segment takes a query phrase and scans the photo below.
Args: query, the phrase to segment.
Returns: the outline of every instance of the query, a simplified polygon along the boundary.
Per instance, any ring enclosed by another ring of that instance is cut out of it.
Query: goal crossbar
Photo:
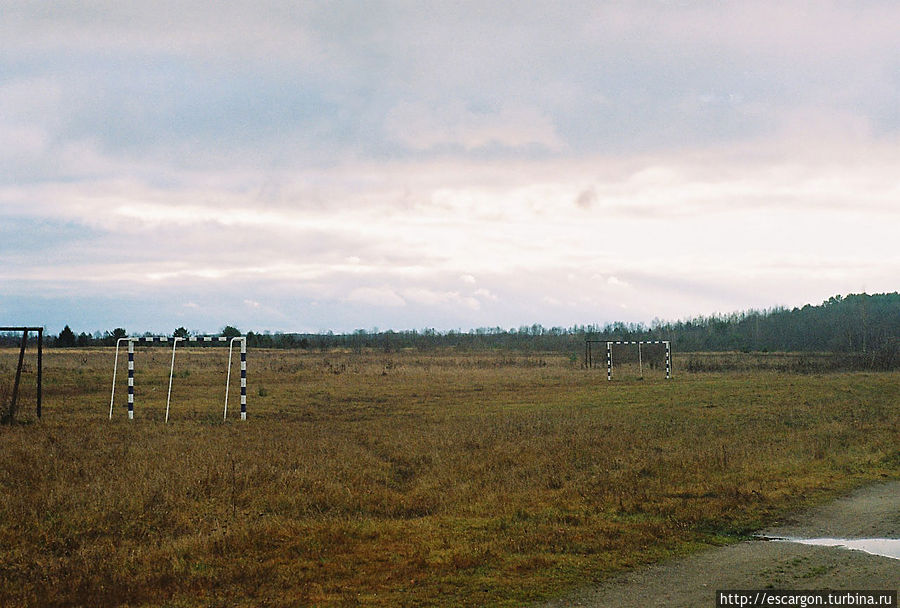
[[[246,336],[229,337],[225,336],[193,336],[185,338],[181,337],[155,336],[143,336],[139,337],[124,337],[117,339],[116,344],[109,415],[111,421],[113,413],[119,350],[122,343],[127,341],[128,359],[128,394],[127,398],[128,416],[130,420],[134,418],[134,343],[172,343],[172,352],[166,406],[165,421],[168,422],[170,409],[171,395],[174,373],[175,356],[178,344],[184,342],[188,344],[197,343],[228,343],[229,350],[226,376],[225,397],[223,419],[227,420],[228,410],[228,403],[234,342],[240,342],[240,365],[241,369],[240,382],[240,420],[246,420]]]

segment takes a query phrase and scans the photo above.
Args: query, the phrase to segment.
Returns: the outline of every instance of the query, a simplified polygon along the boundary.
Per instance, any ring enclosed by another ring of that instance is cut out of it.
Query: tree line
[[[440,331],[428,328],[419,330],[388,331],[359,329],[349,333],[322,333],[246,332],[248,346],[257,348],[342,349],[378,349],[387,352],[403,349],[439,349],[478,350],[501,349],[529,351],[581,353],[586,340],[668,340],[681,352],[713,351],[777,352],[801,352],[806,351],[867,354],[885,359],[891,368],[900,364],[900,292],[879,294],[852,294],[845,297],[833,296],[821,304],[789,309],[780,307],[767,310],[752,310],[725,315],[704,316],[673,322],[654,320],[651,324],[614,322],[601,325],[576,325],[569,327],[545,327],[539,324],[514,328],[491,327],[466,330]],[[67,325],[58,336],[48,336],[48,346],[66,347],[107,346],[115,345],[117,339],[129,335],[124,328],[90,334],[83,332],[77,334]],[[220,335],[236,336],[244,334],[235,326],[225,326]],[[182,326],[173,331],[174,336],[188,337],[191,333]],[[0,342],[10,343],[20,338],[0,335]]]

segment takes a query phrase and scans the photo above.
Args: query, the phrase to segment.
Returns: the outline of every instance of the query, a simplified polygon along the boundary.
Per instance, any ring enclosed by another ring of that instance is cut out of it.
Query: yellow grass
[[[317,353],[250,350],[248,422],[221,421],[226,354],[222,349],[179,350],[170,423],[163,424],[170,352],[160,348],[137,349],[135,421],[125,419],[125,368],[121,368],[114,419],[108,422],[112,349],[46,352],[44,420],[33,420],[33,374],[24,379],[19,425],[0,429],[0,606],[74,606],[519,605],[598,580],[612,572],[712,544],[734,541],[786,510],[820,500],[870,480],[900,475],[900,373],[805,376],[771,373],[681,374],[666,382],[660,369],[645,372],[645,380],[605,381],[605,370],[584,370],[566,357],[544,354]],[[14,351],[0,351],[0,381],[14,372]],[[237,414],[238,390],[231,389],[231,413]]]

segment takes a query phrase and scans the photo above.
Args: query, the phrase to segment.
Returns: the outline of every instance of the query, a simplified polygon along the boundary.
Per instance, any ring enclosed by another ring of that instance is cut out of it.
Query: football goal
[[[585,349],[585,363],[587,368],[596,367],[595,361],[601,358],[600,354],[594,355],[595,345],[605,345],[605,357],[608,381],[612,381],[614,364],[620,370],[627,372],[631,375],[643,380],[645,368],[665,370],[665,379],[672,379],[672,368],[671,345],[669,341],[658,340],[638,341],[620,341],[586,340]]]
[[[186,338],[181,337],[151,336],[147,337],[124,337],[117,340],[115,354],[109,415],[110,421],[113,416],[118,360],[120,347],[123,342],[127,343],[128,362],[127,399],[128,420],[134,419],[135,387],[134,377],[135,365],[135,344],[146,343],[172,343],[171,362],[169,368],[168,387],[166,401],[165,422],[168,422],[170,410],[173,379],[175,375],[175,362],[177,346],[182,342],[188,345],[206,343],[228,343],[228,359],[225,382],[224,410],[223,419],[227,420],[229,391],[231,381],[232,355],[235,342],[240,344],[240,420],[246,420],[246,368],[246,336],[235,337],[219,336],[215,337],[207,336],[194,336]]]
[[[25,356],[29,333],[37,333],[36,394],[36,416],[41,419],[42,411],[42,366],[43,352],[42,348],[43,338],[43,327],[13,326],[1,326],[0,332],[11,332],[15,334],[21,333],[17,366],[13,385],[9,399],[9,403],[0,403],[0,422],[9,423],[14,422],[17,412],[17,402],[19,393],[20,383],[25,361]]]

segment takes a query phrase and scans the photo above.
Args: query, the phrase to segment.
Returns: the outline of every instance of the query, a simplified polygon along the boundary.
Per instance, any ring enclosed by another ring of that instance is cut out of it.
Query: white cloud
[[[359,303],[379,307],[402,307],[406,305],[406,301],[392,289],[389,287],[360,287],[352,290],[345,299],[350,302]]]
[[[496,302],[499,298],[489,290],[482,288],[476,290],[473,295],[477,296],[483,299]]]
[[[403,290],[403,295],[408,301],[431,307],[445,306],[460,307],[471,310],[479,310],[482,304],[475,297],[464,295],[457,291],[439,291],[421,287],[411,287]]]

